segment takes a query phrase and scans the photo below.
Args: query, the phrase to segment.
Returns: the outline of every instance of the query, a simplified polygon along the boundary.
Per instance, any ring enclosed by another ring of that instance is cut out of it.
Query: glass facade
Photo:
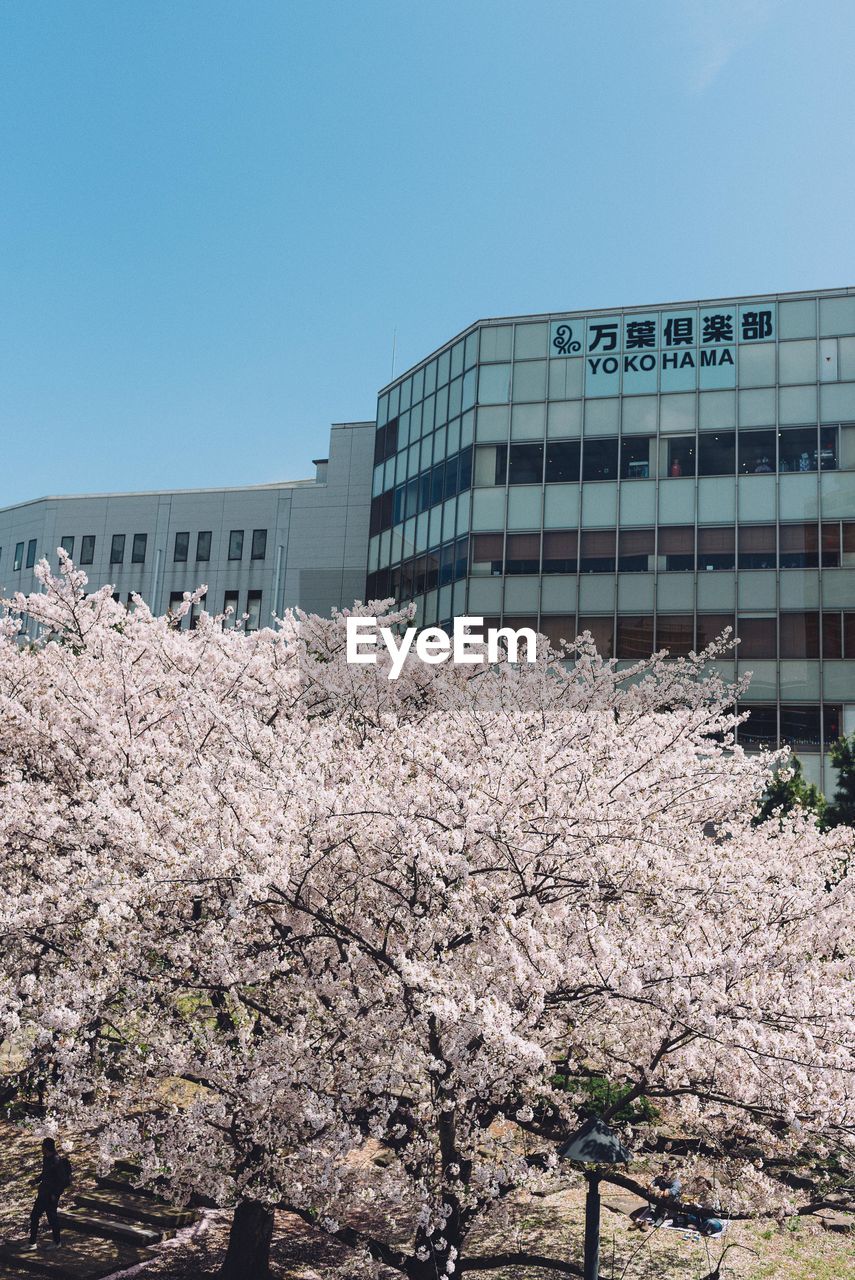
[[[735,654],[719,664],[728,676],[753,672],[742,738],[750,744],[788,742],[799,748],[809,775],[822,782],[822,747],[839,733],[855,731],[855,291],[729,299],[612,311],[512,318],[476,324],[379,395],[366,596],[416,600],[421,625],[445,625],[464,612],[514,625],[534,625],[555,641],[589,629],[603,653],[627,662],[664,647],[675,656],[706,645],[727,625],[741,642]]]

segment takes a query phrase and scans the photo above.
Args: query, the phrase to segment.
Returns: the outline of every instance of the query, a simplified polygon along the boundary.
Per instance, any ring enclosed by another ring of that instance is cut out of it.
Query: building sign
[[[735,386],[739,345],[776,340],[776,304],[761,301],[732,307],[714,307],[553,321],[551,328],[551,356],[578,357],[584,361],[585,396],[636,394]]]

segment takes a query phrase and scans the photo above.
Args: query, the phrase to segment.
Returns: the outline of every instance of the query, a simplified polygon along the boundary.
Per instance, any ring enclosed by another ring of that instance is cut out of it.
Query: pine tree
[[[842,825],[855,826],[855,733],[847,737],[841,737],[833,745],[829,753],[831,762],[838,772],[837,784],[833,799],[827,806],[824,822],[826,828]]]

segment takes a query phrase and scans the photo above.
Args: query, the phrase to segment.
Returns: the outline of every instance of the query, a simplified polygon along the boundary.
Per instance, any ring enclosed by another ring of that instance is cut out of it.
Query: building
[[[217,613],[231,606],[237,616],[247,613],[247,628],[258,628],[289,606],[326,614],[334,607],[350,605],[364,590],[374,425],[373,421],[332,425],[328,458],[317,460],[314,479],[231,488],[42,498],[0,510],[0,596],[36,589],[33,567],[45,555],[56,566],[56,549],[61,545],[87,574],[93,588],[113,583],[117,599],[125,601],[138,592],[156,613],[182,600],[183,592],[207,584],[206,606]]]
[[[602,653],[629,662],[662,647],[677,655],[702,647],[728,626],[741,640],[734,660],[719,664],[728,676],[754,673],[745,705],[752,713],[740,734],[747,745],[793,744],[810,778],[826,786],[823,748],[840,733],[855,731],[855,288],[494,319],[477,322],[384,389],[378,399],[366,596],[416,600],[420,624],[444,624],[464,612],[515,626],[536,625],[553,640],[591,630]]]

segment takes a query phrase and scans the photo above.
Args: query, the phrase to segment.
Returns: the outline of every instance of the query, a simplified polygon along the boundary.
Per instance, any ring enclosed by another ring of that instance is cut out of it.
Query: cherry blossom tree
[[[103,1160],[133,1154],[146,1181],[237,1207],[225,1274],[264,1275],[274,1206],[285,1206],[351,1245],[367,1271],[382,1263],[415,1280],[508,1262],[471,1251],[472,1234],[515,1193],[553,1175],[558,1140],[576,1123],[588,1079],[608,1079],[621,1106],[645,1097],[666,1121],[724,1158],[745,1212],[787,1202],[780,1186],[745,1156],[775,1162],[807,1147],[850,1160],[855,1116],[851,831],[821,832],[801,810],[757,827],[751,822],[777,759],[746,755],[733,741],[732,691],[706,667],[712,653],[618,670],[584,640],[531,666],[429,667],[409,659],[401,679],[345,662],[343,620],[290,615],[275,628],[248,635],[204,614],[193,632],[112,601],[108,587],[87,597],[85,577],[66,562],[60,578],[41,565],[42,592],[11,603],[42,637],[26,646],[11,615],[0,636],[0,710],[3,714],[0,1035],[49,1075],[48,1102],[61,1126],[96,1134]],[[371,1139],[387,1153],[368,1178],[354,1167]],[[406,622],[381,602],[359,611]]]

